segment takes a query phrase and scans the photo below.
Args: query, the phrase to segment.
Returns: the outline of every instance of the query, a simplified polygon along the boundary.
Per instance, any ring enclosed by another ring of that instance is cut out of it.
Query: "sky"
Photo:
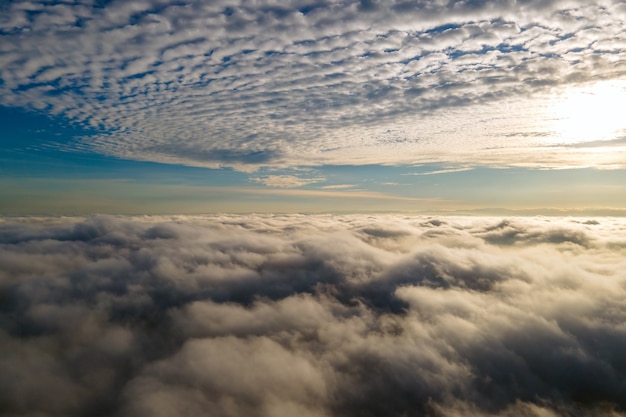
[[[611,0],[283,0],[0,0],[0,415],[18,417],[176,417],[181,416],[249,417],[626,417],[626,2]]]
[[[345,212],[536,213],[623,214],[626,207],[626,25],[626,2],[612,0],[390,1],[264,1],[135,0],[35,1],[2,0],[0,10],[0,215],[160,214],[233,212]]]

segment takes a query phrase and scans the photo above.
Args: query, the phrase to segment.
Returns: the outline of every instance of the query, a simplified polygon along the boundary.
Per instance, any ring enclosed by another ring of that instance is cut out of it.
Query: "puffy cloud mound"
[[[626,221],[622,219],[493,218],[370,216],[265,216],[51,218],[3,219],[0,223],[0,414],[14,416],[181,416],[186,415],[247,416],[622,416],[626,413]]]

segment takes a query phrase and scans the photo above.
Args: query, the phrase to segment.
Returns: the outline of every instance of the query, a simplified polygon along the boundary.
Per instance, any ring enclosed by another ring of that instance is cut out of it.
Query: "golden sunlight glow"
[[[626,135],[626,81],[602,81],[589,86],[575,88],[565,91],[551,108],[549,116],[550,124],[550,130],[553,134],[551,141],[562,143],[571,143],[617,139]]]

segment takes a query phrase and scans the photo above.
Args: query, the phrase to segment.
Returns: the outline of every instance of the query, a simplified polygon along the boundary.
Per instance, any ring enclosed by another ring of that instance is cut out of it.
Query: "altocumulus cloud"
[[[624,219],[508,219],[447,217],[267,216],[157,217],[117,217],[4,219],[0,225],[0,345],[0,414],[14,416],[181,416],[186,415],[249,416],[496,416],[620,416],[626,414],[626,240]]]
[[[626,74],[623,29],[626,16],[626,4],[617,0],[523,1],[299,1],[203,1],[199,0],[93,1],[46,1],[10,0],[0,4],[0,104],[41,110],[103,129],[101,135],[61,145],[126,158],[206,166],[229,166],[251,171],[260,166],[440,162],[522,165],[527,159],[542,167],[589,163],[584,154],[549,148],[539,139],[554,132],[529,128],[525,121],[546,118],[522,99],[591,80],[618,79]],[[623,166],[623,153],[605,164]]]

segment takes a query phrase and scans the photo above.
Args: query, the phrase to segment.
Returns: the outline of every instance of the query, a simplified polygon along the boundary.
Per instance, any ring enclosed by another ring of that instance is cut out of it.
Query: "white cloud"
[[[310,416],[399,415],[544,415],[622,416],[626,407],[623,381],[626,313],[626,221],[616,218],[491,218],[469,217],[256,215],[252,216],[166,217],[122,217],[3,219],[0,223],[0,293],[3,301],[0,313],[0,385],[3,395],[0,412],[9,415],[79,416],[97,411],[109,415],[178,415],[193,414],[269,416],[291,414]]]
[[[409,175],[432,175],[448,173],[464,172],[465,171],[471,170],[473,168],[451,168],[449,169],[444,169],[432,171],[416,173],[412,174],[406,174]]]
[[[549,104],[553,91],[589,81],[623,77],[626,70],[621,44],[624,15],[620,2],[551,1],[507,2],[455,2],[449,5],[436,1],[386,2],[331,1],[317,4],[305,2],[218,2],[117,1],[98,7],[90,2],[67,3],[15,1],[4,4],[0,21],[0,101],[3,105],[29,107],[65,115],[76,121],[103,127],[109,132],[68,147],[82,147],[125,158],[205,166],[230,166],[249,171],[259,166],[305,166],[327,164],[401,164],[439,162],[497,165],[565,166],[588,164],[584,155],[548,145],[534,133],[553,135],[540,123],[550,118],[536,107]],[[591,163],[600,166],[623,166],[624,148]],[[526,140],[511,139],[511,133],[528,133]]]
[[[289,175],[270,175],[263,177],[255,178],[251,178],[250,181],[261,183],[269,187],[288,188],[300,187],[306,185],[326,180],[320,177],[312,178],[305,178]]]

